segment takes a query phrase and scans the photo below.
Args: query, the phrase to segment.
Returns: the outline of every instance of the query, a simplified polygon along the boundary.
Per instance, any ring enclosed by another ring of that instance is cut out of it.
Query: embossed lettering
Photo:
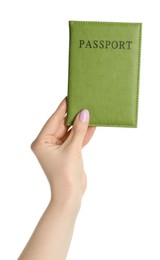
[[[84,40],[80,40],[80,47],[78,48],[82,48],[83,44],[84,46],[85,41]]]
[[[124,44],[125,46],[125,42],[124,41],[120,41],[119,49],[125,49]]]
[[[104,48],[104,41],[102,40],[100,40],[99,44],[99,48]]]
[[[94,48],[95,49],[99,48],[100,49],[110,49],[117,50],[115,49],[126,50],[130,50],[132,46],[133,42],[129,40],[128,41],[116,40],[111,40],[113,41],[107,40],[85,40],[81,39],[80,41],[79,39],[79,48],[83,48],[90,49]]]
[[[127,46],[128,44],[128,49],[131,49],[131,45],[132,41],[126,41]]]
[[[93,43],[93,48],[98,48],[98,40],[94,40]]]
[[[106,48],[108,49],[111,44],[111,42],[110,41],[106,41]]]
[[[90,41],[88,40],[85,48],[92,48]]]
[[[113,49],[117,49],[118,47],[118,42],[117,41],[113,41],[112,43],[112,47]]]

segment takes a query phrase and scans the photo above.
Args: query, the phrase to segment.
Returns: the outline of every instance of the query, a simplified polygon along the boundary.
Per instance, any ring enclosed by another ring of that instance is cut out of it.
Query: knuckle
[[[40,149],[40,143],[41,143],[39,139],[36,138],[31,144],[30,146],[31,150],[35,153]]]

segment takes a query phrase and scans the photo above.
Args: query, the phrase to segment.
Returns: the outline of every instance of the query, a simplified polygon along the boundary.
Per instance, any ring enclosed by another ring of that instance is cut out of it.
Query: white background
[[[7,260],[16,259],[21,252],[48,203],[50,196],[48,183],[36,159],[30,149],[30,144],[48,118],[67,94],[69,29],[68,20],[87,20],[108,21],[143,22],[141,71],[138,128],[134,129],[98,127],[94,137],[88,145],[83,150],[85,168],[88,178],[88,187],[84,197],[80,213],[77,220],[76,227],[67,260],[160,260],[160,252],[160,133],[160,32],[159,26],[160,20],[158,1],[122,0],[109,1],[97,0],[66,1],[16,0],[0,0],[0,7],[0,241],[0,259]]]

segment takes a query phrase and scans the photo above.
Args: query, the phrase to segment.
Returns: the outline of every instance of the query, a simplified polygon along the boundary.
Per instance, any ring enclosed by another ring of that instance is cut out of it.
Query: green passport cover
[[[88,109],[90,113],[90,120],[89,125],[94,126],[130,127],[137,127],[138,109],[139,83],[140,65],[141,33],[142,23],[103,22],[89,21],[69,21],[69,51],[68,86],[68,111],[66,121],[66,125],[72,125],[75,117],[80,110],[84,109]]]

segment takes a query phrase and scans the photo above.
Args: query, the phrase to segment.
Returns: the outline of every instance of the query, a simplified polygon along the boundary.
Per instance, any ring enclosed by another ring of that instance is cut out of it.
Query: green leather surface
[[[73,121],[78,112],[83,109],[88,109],[90,112],[90,126],[136,127],[137,127],[138,109],[139,83],[140,61],[141,37],[141,23],[124,23],[85,21],[69,21],[69,34],[70,38],[69,43],[69,60],[68,83],[68,112],[66,122],[67,126],[73,124]]]

